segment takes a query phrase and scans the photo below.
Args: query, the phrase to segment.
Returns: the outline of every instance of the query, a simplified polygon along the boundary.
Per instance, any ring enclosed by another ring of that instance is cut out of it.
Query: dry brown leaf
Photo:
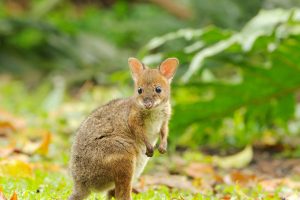
[[[211,165],[203,163],[195,162],[193,163],[192,163],[185,168],[185,173],[189,176],[193,178],[194,178],[193,183],[193,185],[204,190],[212,190],[214,185],[217,183],[221,183],[223,182],[223,178],[217,174],[213,167]]]
[[[230,177],[232,182],[237,183],[243,185],[245,185],[249,183],[249,182],[253,182],[258,178],[253,174],[247,174],[240,171],[233,171],[232,173],[231,171]]]
[[[231,200],[231,196],[230,195],[226,195],[220,198],[222,199],[219,200]]]
[[[214,176],[215,174],[215,172],[212,166],[208,164],[198,163],[191,163],[185,170],[186,174],[191,177],[194,178],[203,178],[203,176]]]
[[[16,129],[12,123],[8,121],[0,121],[0,131],[2,132],[6,132],[6,130],[9,130],[16,131]]]
[[[14,192],[10,199],[11,200],[18,200],[16,192]]]

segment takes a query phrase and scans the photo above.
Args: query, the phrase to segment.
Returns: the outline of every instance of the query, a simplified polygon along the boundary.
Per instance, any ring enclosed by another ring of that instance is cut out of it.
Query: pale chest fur
[[[161,110],[156,110],[158,111],[153,111],[145,120],[145,126],[146,134],[150,143],[154,146],[155,146],[159,137],[159,134],[164,121],[168,119],[166,113]],[[146,149],[145,145],[141,145],[139,154],[137,157],[136,163],[135,178],[138,178],[142,172],[149,159],[145,154],[146,150]]]
[[[150,143],[153,145],[156,143],[159,136],[159,133],[160,131],[164,120],[166,120],[165,114],[161,111],[154,111],[145,121],[146,134]]]

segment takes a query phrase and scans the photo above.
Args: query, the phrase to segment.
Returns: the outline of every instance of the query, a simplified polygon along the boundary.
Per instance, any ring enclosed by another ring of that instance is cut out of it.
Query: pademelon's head
[[[177,65],[178,67],[179,62],[177,58],[169,58],[164,61],[155,69],[151,69],[146,66],[136,58],[129,58],[128,61],[135,87],[134,96],[135,102],[136,100],[137,105],[144,109],[148,109],[148,110],[159,107],[159,106],[164,104],[169,101],[170,95],[170,87],[171,81],[176,71]]]

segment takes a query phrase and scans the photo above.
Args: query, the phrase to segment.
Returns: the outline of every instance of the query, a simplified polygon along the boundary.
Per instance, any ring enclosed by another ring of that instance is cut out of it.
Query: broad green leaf
[[[213,158],[213,163],[217,165],[217,166],[225,169],[236,168],[242,168],[246,166],[250,163],[253,158],[253,151],[251,146],[249,144],[245,149],[238,153],[237,154],[225,157],[215,156]]]

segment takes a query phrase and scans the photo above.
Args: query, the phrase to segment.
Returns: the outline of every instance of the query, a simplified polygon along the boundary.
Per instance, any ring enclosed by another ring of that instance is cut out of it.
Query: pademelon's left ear
[[[160,64],[159,69],[160,73],[166,78],[170,81],[171,81],[175,74],[177,67],[179,64],[179,60],[176,58],[169,58],[167,59]]]
[[[142,64],[144,63],[140,62],[137,58],[130,57],[128,60],[128,63],[131,71],[132,77],[134,80],[135,81],[136,81],[145,69],[146,67]]]

